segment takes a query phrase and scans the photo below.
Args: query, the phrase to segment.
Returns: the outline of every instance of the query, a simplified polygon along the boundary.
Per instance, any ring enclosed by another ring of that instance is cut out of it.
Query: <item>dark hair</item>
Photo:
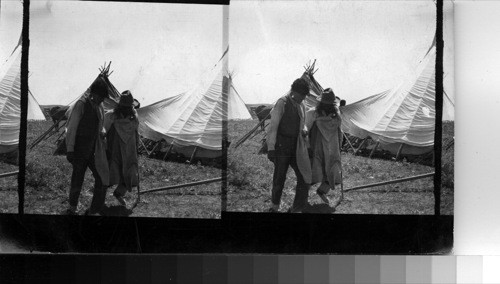
[[[316,113],[320,116],[327,116],[331,114],[334,114],[334,116],[337,116],[338,114],[335,104],[331,104],[319,103],[316,108]]]
[[[136,118],[133,106],[127,107],[126,107],[118,105],[114,108],[114,113],[116,114],[118,118],[128,118],[131,120],[135,119]]]
[[[108,89],[107,85],[101,77],[98,77],[92,84],[90,87],[90,92],[104,98],[108,96]]]
[[[299,78],[300,79],[296,79],[291,86],[291,90],[300,94],[308,94],[310,90],[310,89],[309,85],[305,79]]]

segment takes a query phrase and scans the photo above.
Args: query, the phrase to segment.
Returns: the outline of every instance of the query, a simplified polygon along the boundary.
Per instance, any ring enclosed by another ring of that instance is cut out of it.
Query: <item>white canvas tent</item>
[[[226,69],[227,51],[213,69],[207,73],[196,87],[187,92],[160,101],[154,104],[138,109],[138,113],[140,122],[139,131],[142,136],[153,141],[165,140],[172,150],[189,158],[195,153],[195,157],[214,158],[222,155],[222,124],[224,112],[223,103],[228,103],[228,119],[250,119],[251,115],[231,83],[230,77]]]
[[[238,93],[235,88],[232,80],[230,80],[230,91],[227,98],[228,104],[228,111],[227,109],[228,115],[228,119],[231,120],[241,120],[252,119],[252,118],[251,114],[246,105],[239,94]]]
[[[417,155],[433,151],[436,110],[435,105],[435,69],[436,49],[434,43],[419,65],[414,77],[402,83],[397,87],[369,97],[341,108],[342,124],[342,131],[359,138],[371,137],[375,141],[379,141],[382,148],[396,154],[402,146],[400,154],[412,154]],[[443,100],[443,114],[446,120],[446,114],[453,113],[453,104],[445,93]]]
[[[21,46],[19,43],[7,60],[0,68],[0,153],[12,152],[17,149],[20,127],[20,121],[21,113],[20,109],[21,95],[20,87],[21,73]],[[28,97],[28,120],[45,120],[45,117],[40,107],[30,91]]]

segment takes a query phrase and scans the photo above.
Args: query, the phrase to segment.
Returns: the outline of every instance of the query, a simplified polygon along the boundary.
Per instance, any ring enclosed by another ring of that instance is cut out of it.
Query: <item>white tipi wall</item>
[[[20,128],[20,119],[21,115],[20,106],[21,99],[20,84],[21,74],[20,70],[21,60],[21,45],[18,45],[5,63],[0,67],[0,152],[9,152],[14,150],[17,148]],[[45,120],[45,117],[37,102],[32,96],[31,92],[29,92],[28,101],[28,119]]]
[[[436,49],[433,44],[417,69],[416,76],[407,80],[395,88],[367,98],[341,108],[342,114],[342,130],[347,133],[360,138],[370,137],[380,142],[381,147],[394,153],[398,151],[400,145],[404,144],[402,154],[422,154],[433,150],[434,140],[435,118],[435,69]],[[445,95],[443,113],[449,113],[453,106]]]
[[[189,156],[196,149],[196,156],[211,158],[220,156],[222,152],[222,125],[224,108],[223,103],[226,96],[228,107],[228,119],[252,119],[246,106],[232,86],[224,62],[228,58],[226,53],[214,68],[204,76],[204,78],[196,87],[189,91],[173,97],[168,98],[151,105],[139,109],[138,114],[140,122],[139,131],[142,136],[154,141],[159,141],[163,139],[174,146],[174,151]],[[228,84],[229,92],[225,91],[224,84]]]

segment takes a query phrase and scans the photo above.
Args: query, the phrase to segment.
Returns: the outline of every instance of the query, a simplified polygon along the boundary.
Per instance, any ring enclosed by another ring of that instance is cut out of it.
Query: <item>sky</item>
[[[17,45],[21,34],[22,26],[22,3],[19,1],[0,1],[0,63],[4,63]]]
[[[413,74],[431,43],[435,32],[435,5],[432,1],[266,1],[234,0],[230,4],[229,37],[229,66],[235,87],[244,101],[249,104],[274,102],[288,90],[293,80],[301,76],[305,65],[315,59],[318,70],[315,76],[323,87],[332,87],[336,94],[351,103],[394,87]],[[110,78],[119,91],[129,89],[143,106],[192,89],[206,72],[213,67],[222,54],[222,7],[213,5],[194,5],[57,1],[32,1],[30,25],[30,89],[40,104],[67,104],[83,92],[98,74],[98,69],[106,62],[112,61],[111,68],[114,72]],[[0,29],[0,58],[6,58],[16,44],[21,31],[22,9],[20,1],[2,1],[2,13]],[[453,7],[448,0],[445,4],[445,90],[454,101],[453,34]]]
[[[316,59],[317,72],[314,77],[324,88],[331,87],[337,95],[351,103],[394,87],[414,73],[419,62],[424,56],[431,44],[435,33],[436,7],[433,1],[262,1],[235,1],[230,4],[230,56],[229,67],[235,74],[233,80],[235,87],[246,103],[272,103],[288,91],[293,80],[301,76],[307,63]],[[453,97],[453,20],[452,5],[448,1],[446,5],[445,22],[445,74],[445,88],[448,94]]]
[[[223,27],[222,6],[214,5],[191,5],[156,3],[136,3],[61,1],[31,1],[30,22],[29,79],[30,89],[40,104],[68,104],[85,91],[99,73],[99,68],[111,60],[111,81],[119,91],[130,90],[143,106],[177,95],[196,86],[202,77],[217,63],[223,52]]]

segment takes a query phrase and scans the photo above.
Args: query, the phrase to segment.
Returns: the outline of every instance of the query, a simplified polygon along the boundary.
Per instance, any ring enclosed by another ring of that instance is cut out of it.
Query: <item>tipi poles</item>
[[[265,123],[265,120],[262,120],[253,128],[246,134],[236,142],[234,148],[236,148],[238,147],[250,137],[259,127]]]
[[[150,157],[161,143],[161,140],[156,143],[155,144],[152,150],[150,150],[152,151],[148,153],[148,157]]]
[[[368,139],[366,137],[361,143],[354,153],[355,156],[363,146],[364,146]]]
[[[147,148],[143,141],[141,140],[143,139],[139,139],[141,145],[144,149],[145,150],[147,155],[148,155],[149,157],[150,153]]]
[[[253,133],[254,134],[250,136],[247,140],[250,139],[254,138],[256,136],[261,133],[262,130],[258,130],[260,131],[256,131]],[[265,126],[266,127],[270,124],[266,124],[264,127],[265,130]]]
[[[45,139],[47,139],[51,137],[56,133],[58,133],[59,129],[60,129],[66,125],[67,121],[65,121],[62,125],[57,128],[56,131],[50,133]],[[65,132],[63,131],[58,138],[59,139]]]
[[[29,149],[31,150],[32,149],[42,141],[46,136],[50,134],[52,130],[56,127],[56,124],[59,123],[62,119],[61,117],[60,121],[59,119],[55,125],[54,123],[51,127],[36,139],[32,143]]]
[[[349,145],[352,149],[354,152],[355,154],[356,150],[352,144],[351,143],[349,139],[346,135],[347,134],[343,133],[343,137],[345,138]],[[342,147],[342,145],[339,146]]]

